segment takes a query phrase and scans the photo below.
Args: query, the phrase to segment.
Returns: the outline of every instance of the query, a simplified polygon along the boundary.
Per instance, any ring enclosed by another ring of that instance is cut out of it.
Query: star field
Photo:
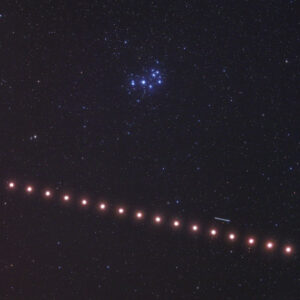
[[[0,299],[247,299],[294,300],[299,297],[299,203],[300,156],[298,19],[295,1],[228,1],[101,1],[14,1],[4,2],[0,9],[0,89],[1,183],[0,218],[1,224]],[[231,222],[216,221],[215,216]]]

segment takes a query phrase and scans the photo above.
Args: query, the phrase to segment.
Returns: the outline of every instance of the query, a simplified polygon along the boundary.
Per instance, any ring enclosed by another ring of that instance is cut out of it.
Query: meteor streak
[[[230,223],[231,221],[231,220],[223,218],[218,217],[214,217],[215,220],[221,221],[226,223]]]

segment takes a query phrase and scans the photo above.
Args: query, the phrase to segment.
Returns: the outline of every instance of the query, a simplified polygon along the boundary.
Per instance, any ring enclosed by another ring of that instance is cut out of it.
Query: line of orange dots
[[[256,246],[257,242],[256,237],[251,236],[246,239],[246,243],[249,248]],[[269,240],[265,242],[264,246],[266,250],[271,251],[276,248],[275,242]],[[289,255],[293,253],[295,249],[290,245],[285,245],[283,248],[283,254]],[[145,218],[145,213],[140,210],[134,212],[134,216],[137,220],[141,220]],[[182,227],[182,222],[178,219],[174,219],[171,223],[172,228],[176,229]],[[115,211],[117,215],[121,216],[126,214],[126,207],[118,206]],[[108,204],[105,202],[99,202],[97,208],[101,211],[108,211]],[[154,215],[153,220],[154,224],[159,224],[163,223],[163,217],[160,215]],[[218,236],[218,230],[215,228],[211,228],[208,233],[211,238],[214,238]],[[232,232],[227,234],[227,239],[232,242],[236,241],[237,237],[236,233]],[[53,197],[53,192],[49,189],[45,189],[43,193],[44,198],[49,198]],[[35,190],[33,185],[28,185],[24,187],[27,194],[32,194]],[[190,231],[194,233],[199,232],[199,224],[192,224],[190,227]],[[89,200],[83,197],[80,201],[80,204],[83,208],[89,205]],[[7,184],[8,189],[12,190],[16,189],[16,183],[13,181],[9,181]],[[68,194],[62,194],[62,201],[68,202],[71,200],[71,196]]]

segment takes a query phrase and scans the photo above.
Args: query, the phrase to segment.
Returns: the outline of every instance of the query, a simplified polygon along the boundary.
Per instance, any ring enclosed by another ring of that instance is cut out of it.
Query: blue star
[[[163,82],[160,80],[157,81],[159,85],[160,84]]]
[[[135,86],[135,81],[133,80],[131,80],[131,86]]]
[[[145,79],[144,81],[143,79],[141,82],[142,85],[145,85],[146,83]]]
[[[151,85],[149,85],[149,87],[151,90],[153,86]]]

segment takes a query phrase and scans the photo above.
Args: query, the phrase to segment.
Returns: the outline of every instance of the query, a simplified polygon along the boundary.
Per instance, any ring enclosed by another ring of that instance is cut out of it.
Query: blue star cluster
[[[153,68],[144,73],[144,75],[139,75],[131,73],[129,78],[128,89],[128,93],[131,94],[135,91],[139,92],[143,92],[144,94],[151,91],[156,90],[162,85],[164,81],[162,76],[161,71],[156,68]]]

